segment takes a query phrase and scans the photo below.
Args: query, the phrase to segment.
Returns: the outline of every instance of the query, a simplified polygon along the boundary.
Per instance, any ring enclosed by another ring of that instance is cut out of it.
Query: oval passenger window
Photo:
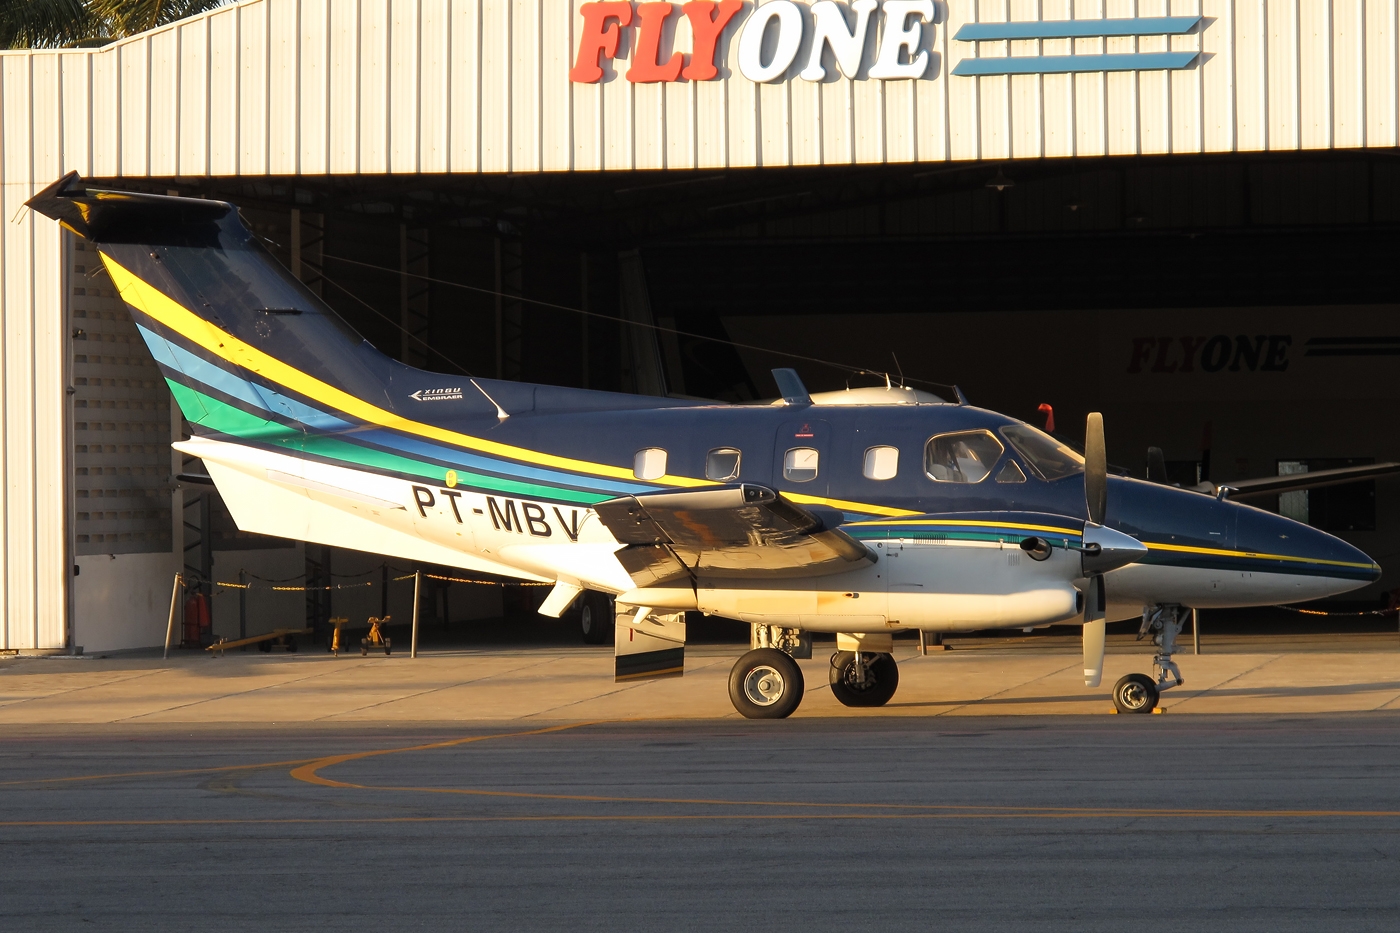
[[[866,478],[874,480],[886,480],[894,478],[897,474],[899,452],[897,448],[889,446],[877,446],[867,449],[864,459],[863,474]]]
[[[634,476],[639,479],[648,480],[658,479],[665,475],[667,470],[667,451],[660,448],[648,448],[637,451],[634,458]]]
[[[733,448],[719,448],[710,451],[706,460],[706,479],[718,481],[727,481],[737,479],[740,471],[740,451]]]
[[[814,479],[818,476],[819,454],[817,450],[803,447],[790,449],[785,453],[783,473],[786,480],[794,482],[806,482]]]

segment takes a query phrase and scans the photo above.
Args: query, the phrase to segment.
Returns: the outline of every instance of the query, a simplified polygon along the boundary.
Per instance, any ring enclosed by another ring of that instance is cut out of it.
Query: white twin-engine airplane
[[[1182,682],[1171,656],[1188,609],[1274,604],[1337,595],[1378,579],[1379,566],[1337,537],[1227,498],[1108,474],[1101,418],[1091,414],[1083,455],[1024,422],[927,393],[895,387],[809,394],[793,370],[774,371],[783,398],[761,405],[714,404],[489,380],[454,379],[396,363],[361,338],[267,253],[228,203],[85,188],[74,172],[37,195],[29,205],[93,242],[194,433],[179,449],[201,459],[241,529],[553,584],[541,612],[557,616],[581,598],[585,632],[615,631],[617,679],[681,673],[687,611],[699,611],[751,623],[754,646],[733,667],[728,690],[736,710],[750,718],[786,718],[801,702],[805,683],[794,657],[810,657],[812,632],[836,634],[829,686],[846,706],[883,706],[898,686],[891,636],[900,631],[946,632],[1082,624],[1085,684],[1101,682],[1106,620],[1140,617],[1158,646],[1153,675],[1129,674],[1112,691],[1120,711],[1149,712],[1162,689]]]

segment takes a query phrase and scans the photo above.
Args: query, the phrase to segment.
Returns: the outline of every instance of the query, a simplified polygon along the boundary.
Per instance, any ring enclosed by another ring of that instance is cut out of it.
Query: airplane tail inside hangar
[[[425,368],[542,382],[736,401],[772,397],[771,367],[793,365],[813,390],[890,378],[959,384],[972,402],[1040,423],[1047,403],[1066,427],[1103,410],[1111,460],[1142,476],[1148,446],[1162,447],[1173,478],[1190,483],[1400,459],[1395,427],[1400,192],[1397,0],[1213,0],[1072,5],[1069,0],[584,4],[576,0],[249,0],[102,49],[0,53],[3,289],[2,649],[129,648],[161,641],[173,573],[187,565],[219,578],[369,580],[382,585],[334,594],[335,614],[406,613],[407,594],[370,555],[239,535],[206,490],[175,482],[188,469],[168,447],[182,427],[152,361],[90,252],[22,202],[70,169],[109,186],[234,201],[283,262],[379,348]],[[1277,507],[1351,541],[1400,572],[1400,490],[1385,481],[1289,494]],[[324,599],[221,590],[214,597],[215,631],[236,633],[240,614],[296,622],[331,609]],[[497,591],[467,588],[431,609],[458,618],[501,613]]]

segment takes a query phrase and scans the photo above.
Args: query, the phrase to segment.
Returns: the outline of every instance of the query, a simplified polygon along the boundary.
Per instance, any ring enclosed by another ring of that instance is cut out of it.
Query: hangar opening
[[[1191,485],[1400,459],[1398,444],[1377,421],[1374,403],[1393,397],[1388,372],[1400,342],[1394,335],[1400,166],[1389,153],[1288,155],[915,166],[470,178],[161,180],[132,187],[234,201],[273,253],[378,348],[416,366],[444,373],[736,402],[774,397],[771,367],[793,366],[814,391],[893,380],[917,387],[957,384],[973,403],[1042,424],[1049,404],[1063,434],[1073,437],[1090,409],[1106,413],[1110,459],[1132,475],[1145,476],[1148,447],[1162,448],[1171,480]],[[1387,487],[1371,481],[1293,493],[1253,503],[1339,534],[1386,562],[1400,528]],[[214,502],[214,548],[272,548],[275,542],[235,533]],[[357,568],[362,559],[311,548],[310,571]],[[1374,604],[1379,592],[1362,591],[1353,600]],[[149,404],[165,406],[158,385]],[[280,573],[301,558],[291,550]]]
[[[1080,18],[1064,3],[1022,15],[987,2],[938,6],[905,47],[878,16],[862,48],[817,52],[823,75],[812,72],[813,5],[787,2],[804,25],[789,67],[768,73],[792,15],[772,11],[754,63],[743,58],[746,6],[704,46],[685,13],[649,46],[640,12],[593,74],[577,73],[593,28],[581,3],[247,0],[103,49],[0,54],[4,131],[5,283],[7,648],[129,647],[158,641],[172,572],[360,586],[290,599],[252,590],[214,593],[216,630],[231,635],[249,615],[294,623],[341,613],[406,615],[404,569],[358,553],[240,534],[214,497],[177,478],[198,470],[169,451],[181,419],[121,303],[82,242],[20,209],[26,198],[70,169],[105,187],[231,200],[277,258],[384,353],[446,373],[725,401],[773,398],[772,367],[794,366],[813,391],[889,380],[959,386],[972,403],[1041,424],[1050,405],[1061,434],[1076,437],[1087,411],[1104,411],[1110,461],[1141,477],[1149,448],[1160,448],[1169,478],[1187,485],[1400,459],[1385,410],[1394,396],[1397,222],[1400,218],[1396,47],[1386,22],[1333,2],[1321,28],[1297,11],[1243,9],[1209,0],[1190,16]],[[1395,571],[1400,522],[1393,487],[1385,481],[1312,490],[1256,503],[1337,533]],[[432,597],[438,617],[498,616],[508,607],[446,588]],[[714,70],[630,74],[639,50],[713,59]],[[1361,604],[1381,601],[1383,583],[1354,595]]]

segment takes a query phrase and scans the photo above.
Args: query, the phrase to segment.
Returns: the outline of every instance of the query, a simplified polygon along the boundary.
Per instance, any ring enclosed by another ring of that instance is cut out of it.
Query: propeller
[[[1100,525],[1104,523],[1107,501],[1107,466],[1103,419],[1101,412],[1092,412],[1087,416],[1084,453],[1085,493],[1089,520]]]
[[[1104,573],[1145,557],[1148,549],[1133,537],[1105,526],[1108,490],[1106,448],[1102,413],[1088,414],[1084,450],[1084,474],[1086,505],[1089,520],[1084,527],[1082,550],[1082,569],[1087,580],[1084,604],[1083,647],[1083,666],[1085,686],[1096,687],[1101,684],[1105,647],[1107,598]]]

